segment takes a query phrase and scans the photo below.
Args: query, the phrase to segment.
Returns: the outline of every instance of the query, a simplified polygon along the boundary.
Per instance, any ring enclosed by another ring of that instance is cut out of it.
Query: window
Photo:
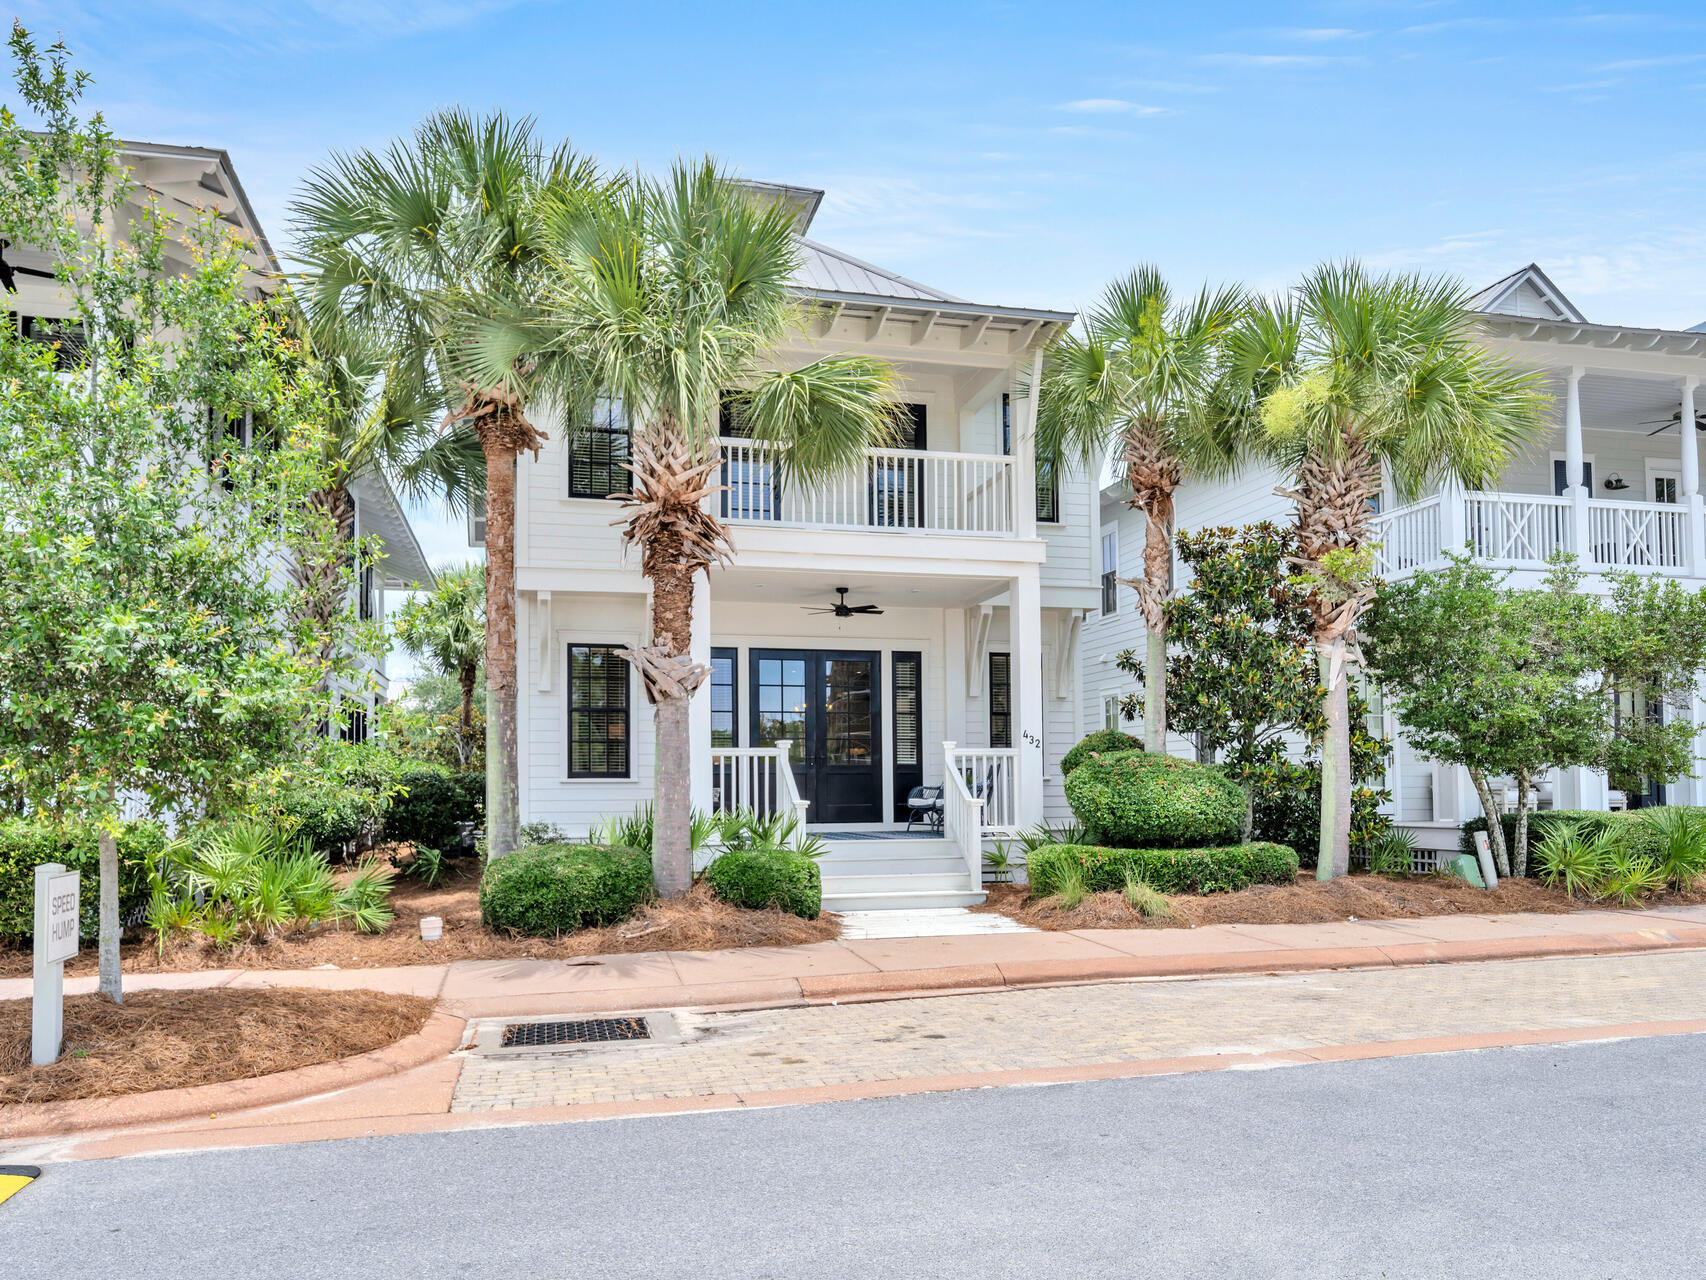
[[[1012,451],[1011,426],[1011,397],[1009,393],[1002,393],[1000,414],[1001,438],[1001,451],[1004,456],[1010,456]]]
[[[602,499],[631,492],[633,478],[623,465],[629,460],[631,440],[630,429],[620,404],[612,401],[599,401],[595,408],[593,422],[571,438],[570,453],[570,497]]]
[[[343,710],[339,736],[342,741],[359,744],[367,741],[369,736],[368,716],[365,708],[354,706],[346,706]]]
[[[1042,523],[1059,523],[1058,481],[1059,463],[1058,456],[1039,455],[1036,460],[1036,520]]]
[[[730,748],[738,746],[738,650],[731,648],[713,648],[711,656],[710,696],[711,700],[711,746]]]
[[[871,525],[882,527],[917,528],[921,522],[921,501],[924,485],[923,460],[895,457],[883,454],[872,468],[869,499]],[[898,449],[921,451],[927,448],[927,411],[923,404],[904,404],[896,406],[894,418]]]
[[[361,621],[374,620],[380,616],[376,566],[367,563],[360,571],[358,590],[358,616]]]
[[[991,748],[1009,748],[1013,745],[1012,732],[1010,664],[1010,654],[992,652],[989,656],[989,690],[990,712],[989,741]]]
[[[894,762],[893,767],[894,821],[908,821],[913,815],[907,802],[912,789],[923,784],[922,664],[920,652],[897,652],[892,654],[892,710],[894,730]]]
[[[569,778],[598,777],[625,778],[629,776],[629,665],[613,645],[570,645],[569,650]]]
[[[1120,731],[1122,727],[1122,699],[1117,695],[1106,695],[1103,699],[1103,706],[1104,728],[1111,731]]]
[[[796,763],[804,763],[808,690],[807,662],[805,655],[755,658],[752,697],[756,697],[757,709],[755,719],[758,746],[771,746],[782,740],[790,741],[790,759]]]
[[[1114,614],[1118,609],[1117,591],[1119,568],[1119,552],[1118,529],[1114,528],[1103,531],[1101,539],[1101,613],[1105,616]]]
[[[474,495],[470,497],[467,514],[468,534],[468,543],[470,547],[484,547],[486,540],[486,520],[484,499],[483,495]]]
[[[27,341],[55,347],[54,364],[56,371],[63,372],[77,368],[82,364],[87,345],[85,329],[80,323],[70,320],[20,314],[16,316],[17,332]]]

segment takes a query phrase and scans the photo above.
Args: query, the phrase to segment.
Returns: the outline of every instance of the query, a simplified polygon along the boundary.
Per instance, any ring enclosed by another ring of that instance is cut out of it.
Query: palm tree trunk
[[[514,535],[515,452],[496,439],[497,432],[481,432],[486,461],[486,616],[485,659],[488,700],[486,773],[487,859],[498,859],[514,849],[517,839],[518,809],[518,757]]]
[[[1145,745],[1150,752],[1165,753],[1167,749],[1168,717],[1166,604],[1171,573],[1171,544],[1173,509],[1172,490],[1162,487],[1145,490],[1135,499],[1145,512],[1145,541],[1142,578],[1134,584],[1146,629],[1144,711]]]
[[[472,718],[473,698],[478,669],[474,666],[464,666],[459,673],[461,696],[459,726],[457,738],[457,752],[460,769],[466,769],[472,753]]]
[[[1325,729],[1321,754],[1321,786],[1320,843],[1317,864],[1317,879],[1326,880],[1349,873],[1349,823],[1353,781],[1350,758],[1350,729],[1348,695],[1348,672],[1342,656],[1343,642],[1317,643],[1317,657],[1324,690]]]

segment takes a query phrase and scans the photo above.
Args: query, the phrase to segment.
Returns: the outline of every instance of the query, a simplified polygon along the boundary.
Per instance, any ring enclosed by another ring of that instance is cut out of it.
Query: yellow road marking
[[[0,1202],[1,1204],[41,1175],[39,1168],[24,1166],[0,1166]]]

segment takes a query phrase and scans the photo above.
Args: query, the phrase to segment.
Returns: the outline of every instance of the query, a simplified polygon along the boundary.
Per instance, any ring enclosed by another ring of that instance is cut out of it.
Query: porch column
[[[708,678],[693,695],[689,704],[691,803],[695,811],[710,812],[713,805],[713,780],[710,756],[711,746],[711,696]],[[690,655],[693,662],[709,667],[711,662],[710,594],[707,575],[700,573],[694,576],[693,610],[690,637]]]
[[[1037,826],[1044,818],[1044,791],[1042,634],[1040,568],[1029,564],[1012,582],[1009,596],[1015,736],[1013,744],[1017,752],[1018,772],[1017,821],[1023,827]]]
[[[1683,567],[1690,575],[1699,576],[1706,571],[1706,542],[1703,538],[1703,528],[1706,524],[1706,509],[1699,491],[1699,471],[1697,433],[1693,426],[1695,415],[1694,404],[1699,378],[1690,376],[1683,380],[1679,419],[1681,490],[1681,502],[1687,507],[1687,556]]]
[[[1585,484],[1583,436],[1582,432],[1579,385],[1585,370],[1579,366],[1570,368],[1567,383],[1565,423],[1565,495],[1572,501],[1571,538],[1570,549],[1584,571],[1592,570],[1593,564],[1590,526],[1589,491]]]
[[[1037,458],[1036,451],[1036,428],[1043,353],[1038,345],[1031,363],[1030,380],[1017,439],[1014,444],[1012,489],[1017,508],[1014,514],[1014,528],[1016,535],[1022,538],[1037,537],[1036,505]],[[1056,481],[1058,495],[1060,479],[1057,474]]]

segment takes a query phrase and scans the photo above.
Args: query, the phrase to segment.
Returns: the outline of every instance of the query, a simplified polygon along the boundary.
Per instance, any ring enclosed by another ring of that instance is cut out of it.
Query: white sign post
[[[32,1019],[32,1064],[44,1066],[58,1060],[63,1038],[63,963],[78,954],[80,922],[79,900],[80,876],[57,863],[38,865],[35,874],[34,947]]]

